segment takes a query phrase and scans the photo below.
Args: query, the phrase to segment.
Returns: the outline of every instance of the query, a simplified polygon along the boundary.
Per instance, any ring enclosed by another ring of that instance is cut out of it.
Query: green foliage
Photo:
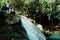
[[[60,14],[59,12],[57,16],[56,14],[56,18],[60,19]]]
[[[22,9],[24,5],[24,1],[20,0],[15,0],[13,1],[17,4],[15,5],[18,10],[21,10]]]
[[[36,10],[37,8],[37,4],[34,2],[32,2],[29,4],[29,8],[32,9]]]
[[[1,2],[0,4],[0,10],[1,8]]]

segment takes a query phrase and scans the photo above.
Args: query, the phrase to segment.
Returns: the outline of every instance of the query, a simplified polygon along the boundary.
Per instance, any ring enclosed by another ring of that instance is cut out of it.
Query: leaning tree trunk
[[[52,4],[52,13],[54,19],[55,17],[57,5],[57,0],[55,1],[56,2]],[[52,21],[52,25],[54,25],[53,20]]]

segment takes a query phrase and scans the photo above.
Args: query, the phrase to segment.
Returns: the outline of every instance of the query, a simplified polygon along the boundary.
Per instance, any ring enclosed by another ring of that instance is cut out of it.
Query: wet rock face
[[[1,35],[0,35],[0,38],[1,38],[3,39],[0,40],[6,40],[4,39],[8,40],[12,40],[11,39],[10,37],[14,37],[12,38],[15,40],[28,40],[25,29],[21,26],[21,21],[20,20],[19,17],[17,17],[19,19],[19,20],[16,19],[15,22],[13,20],[10,22],[14,22],[9,24],[7,25],[6,23],[6,26],[4,26],[0,27],[0,34],[1,34],[2,34],[2,36],[2,38],[1,36]],[[7,19],[6,21],[8,22],[10,20]],[[15,35],[17,36],[14,35],[12,36],[12,34],[17,34]],[[15,18],[17,18],[15,17],[13,17]],[[5,36],[3,36],[4,34]],[[7,34],[8,35],[6,35],[6,34]],[[14,38],[15,37],[17,38]],[[7,39],[7,38],[8,38],[9,39]],[[10,36],[9,36],[9,35],[10,35]]]
[[[18,22],[20,19],[19,17],[11,15],[12,14],[7,14],[6,12],[2,11],[0,11],[0,24],[1,26],[11,24]]]
[[[5,19],[6,21],[6,15],[5,17],[4,12],[0,11],[0,25],[4,25]]]

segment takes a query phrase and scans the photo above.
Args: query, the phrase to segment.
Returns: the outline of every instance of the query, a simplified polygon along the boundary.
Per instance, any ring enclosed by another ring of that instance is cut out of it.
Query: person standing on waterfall
[[[6,6],[9,11],[10,5],[9,0],[8,2],[7,0],[6,5]]]

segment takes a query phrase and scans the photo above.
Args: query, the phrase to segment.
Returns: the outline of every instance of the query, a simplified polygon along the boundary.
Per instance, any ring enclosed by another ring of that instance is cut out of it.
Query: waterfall
[[[21,16],[21,21],[22,25],[25,29],[27,33],[29,39],[32,40],[46,40],[46,38],[43,33],[39,30],[37,29],[39,28],[35,27],[36,26],[32,24],[31,21],[28,20],[27,17],[23,16]]]

